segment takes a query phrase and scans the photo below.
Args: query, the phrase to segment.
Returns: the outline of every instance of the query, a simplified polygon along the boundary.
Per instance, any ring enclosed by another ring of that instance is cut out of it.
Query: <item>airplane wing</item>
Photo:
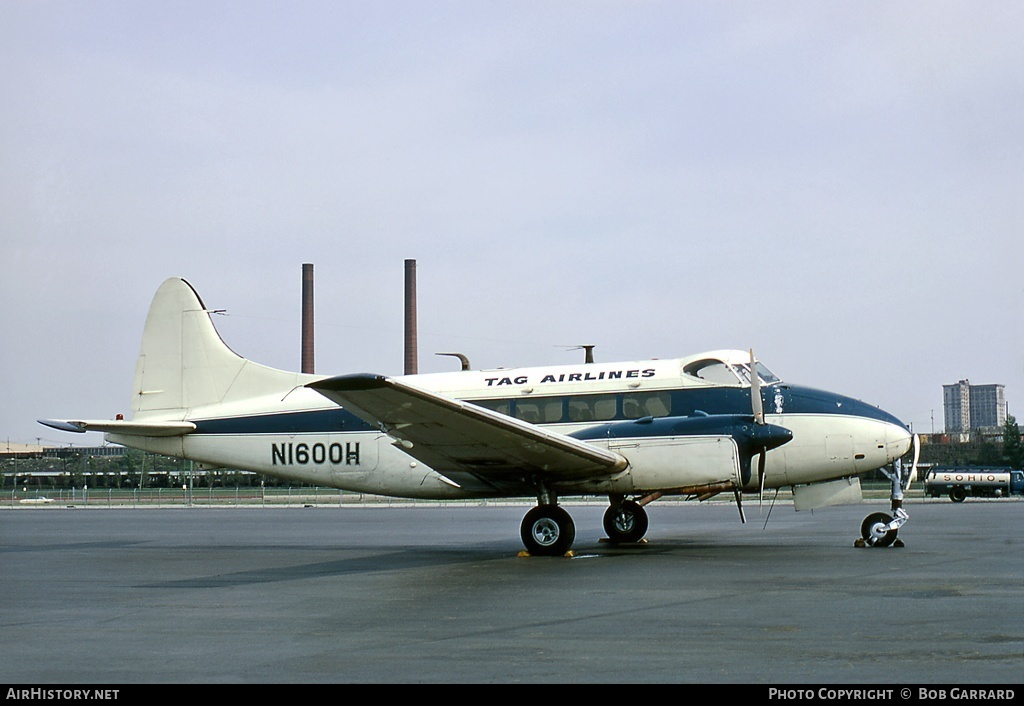
[[[58,430],[79,433],[94,431],[134,436],[168,437],[185,435],[196,429],[196,424],[182,421],[138,422],[123,420],[36,420],[41,424]]]
[[[439,472],[467,472],[484,479],[499,480],[538,474],[553,480],[580,480],[613,475],[625,469],[628,461],[620,455],[587,443],[475,405],[436,394],[388,377],[368,374],[355,374],[328,378],[306,385],[375,425],[397,440],[397,445],[408,454]]]

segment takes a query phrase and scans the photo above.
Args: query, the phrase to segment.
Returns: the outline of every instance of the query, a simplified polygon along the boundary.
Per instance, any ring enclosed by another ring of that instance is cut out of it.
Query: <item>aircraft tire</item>
[[[570,550],[575,538],[575,527],[571,516],[563,509],[555,505],[541,505],[529,511],[524,518],[521,527],[521,536],[525,547],[530,554],[536,556],[562,556]]]
[[[624,501],[617,507],[613,506],[608,508],[604,514],[603,527],[610,541],[614,543],[637,543],[645,536],[649,526],[649,521],[645,508],[632,501]]]
[[[880,531],[879,526],[883,527],[891,522],[893,518],[889,514],[878,512],[867,516],[862,523],[861,530],[862,537],[868,546],[883,547],[887,547],[892,545],[896,541],[898,530],[892,530]]]

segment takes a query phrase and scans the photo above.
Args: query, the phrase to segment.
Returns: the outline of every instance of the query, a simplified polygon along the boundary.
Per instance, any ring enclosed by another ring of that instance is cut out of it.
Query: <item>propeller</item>
[[[752,411],[755,424],[762,426],[766,424],[764,415],[763,402],[760,385],[760,378],[755,366],[755,359],[754,352],[750,348],[750,361],[749,372],[750,378]],[[762,446],[758,454],[759,505],[763,496],[765,474],[766,446]]]
[[[755,366],[755,357],[752,349],[750,349],[750,376],[752,409],[755,423],[759,425],[764,425],[765,423],[763,404],[760,387],[760,379]]]
[[[904,492],[908,489],[912,480],[916,476],[920,452],[920,440],[918,434],[913,434],[912,438],[913,446],[913,456],[912,465],[909,473],[901,480]]]

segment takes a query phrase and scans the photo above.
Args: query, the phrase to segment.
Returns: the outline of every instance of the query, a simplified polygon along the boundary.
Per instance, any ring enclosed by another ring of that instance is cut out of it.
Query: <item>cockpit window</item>
[[[730,385],[750,385],[750,367],[747,363],[730,364],[718,359],[704,359],[687,365],[684,369],[684,373],[715,384]],[[780,382],[779,378],[760,362],[755,362],[755,369],[760,378],[762,384],[770,384]]]
[[[714,359],[706,359],[687,365],[684,369],[684,373],[704,380],[711,383],[729,385],[736,385],[746,381],[746,378],[742,379],[734,368],[720,360]]]
[[[755,368],[762,384],[770,384],[780,382],[780,379],[765,366],[759,362],[755,362]],[[748,364],[740,364],[733,366],[745,383],[750,384],[750,368]]]
[[[781,379],[760,362],[756,362],[755,367],[762,382],[766,384],[771,384],[781,382]]]

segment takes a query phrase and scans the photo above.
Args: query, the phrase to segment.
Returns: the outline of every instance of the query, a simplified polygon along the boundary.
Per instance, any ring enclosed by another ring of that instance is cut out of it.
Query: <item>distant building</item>
[[[988,385],[971,385],[971,404],[972,426],[976,428],[983,428],[1004,427],[1007,417],[1007,409],[1004,394],[1004,385],[998,384]]]
[[[58,447],[8,442],[0,442],[0,460],[19,458],[52,458],[124,456],[126,448],[118,445],[107,445],[95,447],[71,446],[62,446]]]
[[[1006,422],[1007,414],[1003,384],[971,385],[968,380],[962,380],[955,384],[943,386],[944,421],[946,433],[969,432],[975,430],[1001,428]]]
[[[0,459],[9,458],[39,458],[43,456],[44,452],[44,447],[40,445],[36,445],[10,442],[9,440],[0,444]]]
[[[952,385],[943,385],[944,430],[948,433],[969,431],[971,427],[970,400],[970,385],[968,380],[962,380]]]

